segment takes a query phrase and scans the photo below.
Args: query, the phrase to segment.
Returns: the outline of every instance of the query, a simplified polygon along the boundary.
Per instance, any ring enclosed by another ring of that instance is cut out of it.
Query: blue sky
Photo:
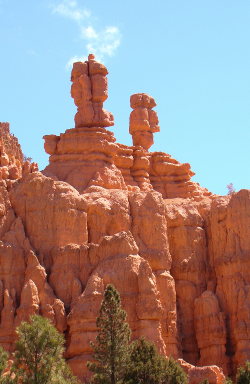
[[[226,185],[232,182],[237,190],[250,187],[250,4],[250,0],[122,0],[0,0],[0,121],[10,121],[11,131],[17,136],[25,154],[32,157],[42,170],[48,162],[48,156],[44,153],[42,136],[46,134],[58,134],[74,126],[75,107],[70,95],[70,66],[72,61],[86,57],[89,52],[94,52],[109,69],[109,98],[104,107],[115,115],[114,131],[117,141],[130,145],[132,140],[127,130],[130,112],[129,98],[132,93],[147,92],[156,99],[161,132],[155,134],[155,143],[151,150],[168,152],[180,162],[189,162],[196,175],[192,179],[216,194],[227,194]]]

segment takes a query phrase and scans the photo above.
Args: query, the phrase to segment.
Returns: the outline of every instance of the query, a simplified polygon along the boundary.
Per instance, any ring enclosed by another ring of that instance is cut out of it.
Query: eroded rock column
[[[132,136],[134,146],[140,146],[147,150],[152,146],[154,142],[153,137],[153,133],[161,131],[158,125],[158,117],[156,111],[152,110],[156,105],[155,100],[150,96],[144,93],[140,93],[134,94],[130,97],[130,105],[133,110],[130,115],[129,131]]]

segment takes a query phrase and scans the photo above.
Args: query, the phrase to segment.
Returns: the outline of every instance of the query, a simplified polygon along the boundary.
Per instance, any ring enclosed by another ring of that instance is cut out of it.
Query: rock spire
[[[107,78],[108,70],[104,65],[96,61],[94,55],[90,54],[87,61],[83,62],[74,62],[71,74],[72,87],[71,85],[71,95],[77,107],[77,112],[75,116],[75,128],[84,127],[90,127],[95,126],[102,127],[106,127],[114,125],[114,118],[111,113],[103,109],[103,103],[108,97],[108,87]]]
[[[156,111],[152,110],[156,105],[156,101],[152,97],[147,94],[143,93],[133,94],[130,98],[130,105],[133,110],[130,115],[129,131],[132,136],[134,146],[140,146],[147,150],[152,146],[154,142],[153,137],[153,132],[159,132],[160,130],[158,118]]]

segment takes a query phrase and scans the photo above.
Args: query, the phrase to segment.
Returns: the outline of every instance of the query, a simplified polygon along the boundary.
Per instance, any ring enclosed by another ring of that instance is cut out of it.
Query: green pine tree
[[[250,384],[250,363],[248,360],[245,364],[245,366],[243,367],[238,368],[236,378],[236,384]]]
[[[163,383],[166,384],[187,384],[188,381],[186,373],[184,371],[180,365],[171,357],[165,360],[167,361],[166,365],[166,368],[164,376],[164,380]]]
[[[72,374],[63,357],[64,349],[64,338],[54,327],[49,320],[40,316],[35,315],[31,317],[30,322],[22,322],[21,324],[17,329],[18,339],[16,343],[16,348],[14,356],[14,362],[12,369],[15,375],[15,380],[12,382],[22,382],[22,384],[74,384],[78,382],[76,378]]]
[[[1,346],[0,349],[0,382],[1,384],[6,382],[6,378],[2,376],[3,373],[7,366],[8,358],[8,354]]]
[[[119,292],[111,285],[107,285],[104,294],[104,298],[102,302],[99,315],[96,322],[98,330],[98,334],[95,342],[91,344],[94,352],[93,357],[95,361],[93,362],[88,362],[88,368],[93,374],[91,381],[96,384],[118,384],[122,382],[128,358],[128,345],[130,338],[130,330],[129,326],[126,322],[126,312],[121,307],[121,302]]]
[[[130,356],[129,363],[127,366],[127,371],[125,377],[125,383],[130,384],[157,384],[163,382],[164,375],[164,371],[166,367],[166,362],[164,358],[159,355],[154,344],[145,340],[144,338],[135,341],[131,343],[130,348]]]
[[[233,384],[233,382],[231,378],[230,377],[226,377],[226,380],[225,378],[224,384]]]
[[[130,344],[130,357],[124,380],[126,384],[183,384],[187,383],[187,379],[186,375],[180,366],[171,358],[167,359],[159,354],[154,344],[142,338]]]

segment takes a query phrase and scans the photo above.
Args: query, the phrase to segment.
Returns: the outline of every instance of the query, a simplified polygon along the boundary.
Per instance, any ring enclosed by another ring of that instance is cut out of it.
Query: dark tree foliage
[[[3,373],[7,366],[8,358],[8,354],[1,346],[0,349],[0,383],[2,384],[6,382],[6,378],[2,376]]]
[[[163,382],[163,377],[166,366],[166,362],[157,352],[156,348],[153,344],[149,342],[144,339],[140,339],[131,343],[130,350],[130,358],[125,377],[125,382],[128,384],[154,384]]]
[[[224,382],[224,384],[233,384],[233,382],[231,378],[227,377],[226,378]]]
[[[0,346],[0,375],[2,375],[2,374],[6,368],[7,366],[8,357],[8,353]]]
[[[180,365],[171,357],[165,360],[167,360],[166,367],[163,384],[187,384],[188,382],[187,376],[186,374]]]
[[[98,330],[98,334],[95,342],[91,344],[94,352],[93,357],[95,361],[87,364],[88,368],[93,374],[91,381],[97,384],[115,384],[122,383],[128,359],[128,345],[130,338],[130,330],[129,326],[126,322],[126,312],[121,307],[121,303],[120,296],[116,289],[111,285],[107,285],[104,294],[104,298],[102,302],[99,315],[96,322]]]
[[[131,343],[130,350],[130,356],[124,380],[126,384],[183,384],[187,383],[187,378],[181,367],[171,358],[167,359],[158,353],[154,344],[142,338]]]
[[[64,347],[64,339],[63,337],[48,320],[40,316],[35,315],[31,317],[30,322],[22,322],[20,326],[17,329],[18,339],[16,343],[16,348],[14,356],[14,362],[12,369],[15,379],[13,382],[22,382],[22,384],[73,384],[77,383],[77,379],[72,374],[63,357]]]
[[[238,368],[236,378],[236,383],[239,384],[250,384],[250,363],[248,360],[245,364],[245,366],[243,367]]]

